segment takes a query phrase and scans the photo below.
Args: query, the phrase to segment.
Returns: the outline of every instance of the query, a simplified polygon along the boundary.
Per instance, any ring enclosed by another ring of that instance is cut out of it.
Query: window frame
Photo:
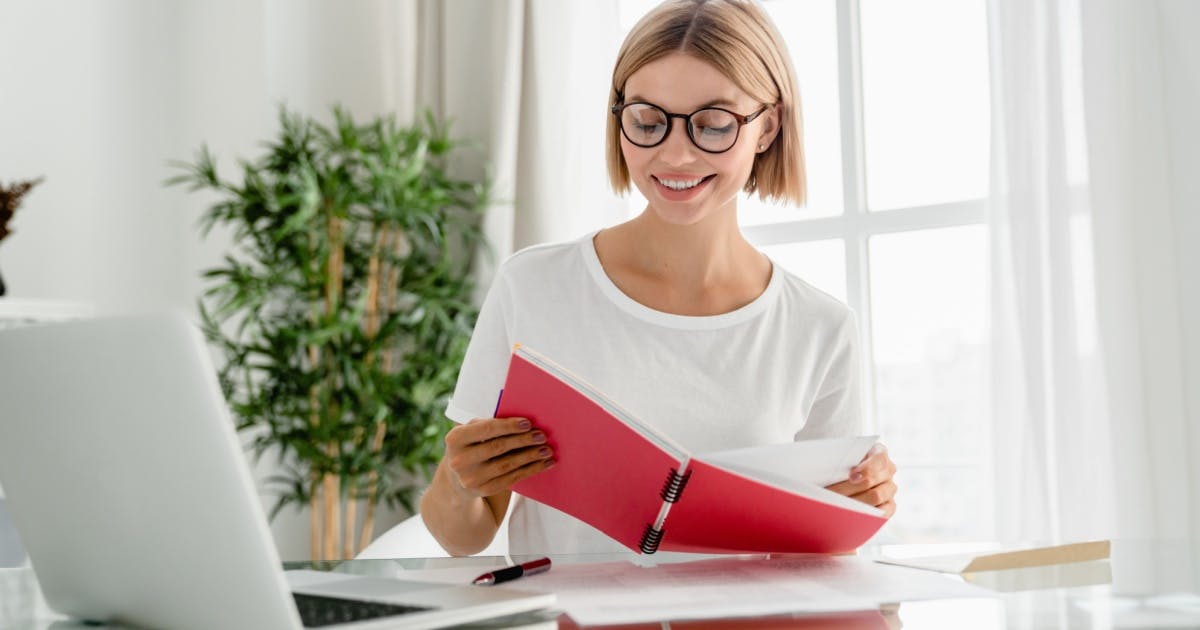
[[[871,237],[884,234],[981,224],[986,224],[987,199],[977,199],[930,205],[888,209],[872,212],[867,207],[862,57],[859,0],[835,0],[837,19],[838,70],[843,186],[843,211],[840,215],[741,226],[744,236],[757,247],[839,239],[844,245],[847,305],[857,314],[862,362],[862,384],[868,398],[865,402],[865,424],[872,433],[879,433],[875,393],[869,243]],[[764,0],[771,3],[796,0]]]

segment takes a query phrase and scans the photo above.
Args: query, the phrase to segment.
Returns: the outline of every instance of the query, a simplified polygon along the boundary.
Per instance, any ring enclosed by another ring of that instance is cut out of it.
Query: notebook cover
[[[857,549],[879,530],[886,521],[885,517],[855,511],[821,502],[723,469],[694,458],[689,465],[691,476],[680,498],[671,508],[665,523],[660,550],[711,553],[840,553]]]
[[[637,550],[646,526],[654,522],[663,503],[659,493],[672,468],[680,466],[676,459],[642,436],[575,388],[514,352],[511,361],[496,417],[522,417],[530,419],[535,427],[545,432],[557,463],[555,467],[522,480],[513,487],[514,491],[571,515],[593,526],[631,549]]]

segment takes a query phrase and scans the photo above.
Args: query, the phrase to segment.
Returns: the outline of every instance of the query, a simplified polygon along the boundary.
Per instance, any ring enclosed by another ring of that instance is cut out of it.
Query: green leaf
[[[428,472],[440,456],[448,423],[441,415],[454,383],[477,312],[472,302],[471,262],[478,251],[490,256],[480,223],[490,195],[489,181],[456,180],[444,171],[445,160],[461,145],[428,110],[417,123],[407,127],[384,115],[359,125],[343,107],[334,107],[332,126],[280,106],[278,133],[263,143],[263,154],[240,162],[240,181],[221,181],[212,152],[202,145],[192,162],[170,163],[179,172],[163,183],[218,194],[197,223],[202,236],[219,226],[235,236],[235,244],[218,265],[203,271],[204,294],[197,306],[204,335],[223,358],[217,376],[239,429],[254,432],[250,449],[256,458],[271,453],[285,464],[285,472],[267,481],[277,496],[272,515],[290,505],[307,506],[313,474],[336,473],[343,481],[344,492],[364,491],[366,474],[377,473],[378,502],[410,505],[417,489],[395,476]],[[377,313],[378,330],[368,335],[365,328],[374,294],[367,290],[373,259],[383,227],[403,232],[406,247],[382,252],[378,261],[395,272],[396,284],[378,288],[395,298]],[[342,221],[340,299],[330,305],[326,299],[331,254],[339,249],[327,229],[333,216]],[[383,449],[369,448],[378,423],[388,427]],[[391,370],[383,369],[382,356],[389,355]]]

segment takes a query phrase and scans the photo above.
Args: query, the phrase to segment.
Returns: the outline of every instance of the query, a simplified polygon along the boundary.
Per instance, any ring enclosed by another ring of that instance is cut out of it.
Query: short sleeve
[[[848,310],[846,316],[834,336],[830,358],[808,413],[804,427],[794,435],[796,440],[857,436],[865,432],[861,386],[861,374],[858,335],[853,313]]]
[[[475,418],[489,418],[493,416],[505,380],[512,347],[509,330],[511,319],[512,305],[503,267],[500,268],[486,296],[475,325],[459,374],[455,389],[445,413],[447,417],[459,423],[465,423]]]

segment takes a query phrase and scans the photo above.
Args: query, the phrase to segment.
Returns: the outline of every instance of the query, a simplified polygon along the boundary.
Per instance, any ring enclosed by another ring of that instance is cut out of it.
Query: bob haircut
[[[608,111],[622,102],[625,84],[630,76],[645,65],[675,53],[688,54],[715,67],[745,92],[764,105],[778,104],[780,129],[776,138],[764,152],[756,154],[744,191],[758,194],[761,199],[785,201],[802,206],[806,200],[806,177],[802,138],[802,120],[795,74],[785,45],[776,27],[756,0],[667,0],[645,15],[633,28],[623,43],[614,66]],[[620,145],[620,126],[616,116],[608,114],[606,152],[610,184],[617,194],[629,192],[630,176]]]

